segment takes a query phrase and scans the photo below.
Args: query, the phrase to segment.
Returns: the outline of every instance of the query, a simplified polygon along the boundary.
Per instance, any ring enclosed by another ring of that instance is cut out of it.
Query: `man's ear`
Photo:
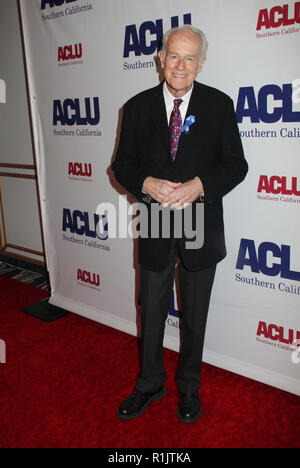
[[[205,62],[206,62],[206,58],[204,58],[200,63],[198,67],[198,68],[197,72],[200,73],[202,69]]]
[[[161,50],[158,52],[159,59],[160,61],[160,65],[163,70],[164,68],[164,63],[163,54]]]

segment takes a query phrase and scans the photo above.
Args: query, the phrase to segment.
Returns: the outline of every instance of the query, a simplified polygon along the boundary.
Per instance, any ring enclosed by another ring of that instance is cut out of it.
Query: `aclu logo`
[[[300,178],[296,177],[278,176],[273,176],[261,175],[259,178],[257,193],[257,199],[262,200],[276,202],[282,202],[286,204],[300,205]]]
[[[278,28],[284,26],[290,26],[300,23],[300,3],[299,1],[292,4],[285,4],[281,6],[274,6],[269,10],[266,8],[259,11],[258,19],[257,24],[256,30],[259,31],[263,29]]]
[[[71,136],[92,137],[96,136],[101,137],[102,133],[100,129],[96,127],[100,122],[100,103],[98,97],[91,98],[87,97],[83,99],[75,98],[76,99],[54,100],[53,103],[53,127],[67,127],[68,129],[64,128],[60,130],[54,128],[52,133],[56,136]],[[92,131],[88,128],[77,128],[74,130],[69,128],[74,126],[94,127]]]
[[[88,179],[91,180],[93,173],[92,168],[92,164],[90,163],[68,162],[68,173],[69,179],[74,180],[84,180]]]
[[[287,245],[278,246],[277,244],[270,242],[262,242],[257,249],[254,240],[245,239],[241,239],[239,251],[237,260],[236,269],[244,270],[246,266],[250,268],[252,273],[261,273],[265,275],[273,277],[278,276],[285,279],[296,281],[300,281],[300,272],[291,270],[291,247]]]
[[[72,210],[64,208],[63,210],[62,231],[67,233],[68,232],[79,236],[83,236],[94,239],[98,239],[104,241],[108,239],[108,227],[107,216],[101,216],[97,214],[90,215],[89,212],[82,212],[78,210],[70,211]]]
[[[95,289],[99,290],[100,284],[100,275],[96,273],[92,273],[88,271],[79,269],[77,271],[77,280],[78,284],[79,284],[90,287],[93,289]]]
[[[77,0],[41,0],[41,10],[45,10],[47,8],[45,7],[52,8],[62,6],[62,5],[71,3],[79,1]]]
[[[267,123],[275,123],[281,120],[286,123],[295,122],[300,122],[300,111],[296,111],[292,105],[297,103],[296,97],[298,92],[298,89],[293,88],[293,83],[288,83],[281,86],[273,84],[266,85],[261,88],[256,95],[254,87],[240,87],[237,103],[236,110],[237,123],[242,123],[245,118],[250,118],[251,123],[258,123],[262,122]],[[283,134],[280,136],[288,136]]]
[[[277,195],[279,194],[284,195],[292,195],[300,197],[300,178],[296,177],[277,176],[273,176],[269,177],[266,175],[261,175],[259,179],[258,188],[258,193],[274,194]]]
[[[158,19],[154,21],[145,21],[140,26],[134,25],[136,24],[126,26],[125,30],[125,34],[123,54],[124,59],[132,57],[150,56],[156,53],[160,45],[163,34],[169,29],[179,26],[179,16],[173,16],[170,20],[170,25],[165,25],[163,19]],[[144,61],[138,60],[134,62],[123,62],[123,70],[130,70],[146,68],[154,68],[154,64],[153,60],[149,61]],[[183,14],[183,24],[187,24],[191,25],[191,13]]]
[[[129,57],[130,53],[134,53],[135,56],[148,55],[154,54],[157,50],[159,42],[164,34],[163,23],[163,19],[159,19],[154,22],[150,21],[143,22],[137,30],[137,25],[132,25],[126,26],[125,33],[124,50],[123,57],[125,58]],[[179,26],[179,16],[173,16],[170,21],[170,28],[174,28]],[[191,25],[191,13],[183,15],[183,24],[187,24]]]
[[[283,344],[291,345],[295,345],[300,339],[300,331],[298,331],[274,324],[267,324],[266,322],[260,321],[258,327],[256,336],[265,338],[273,341],[277,341]]]
[[[288,351],[292,352],[291,359],[294,364],[300,364],[300,331],[285,327],[273,323],[269,324],[261,320],[258,325],[256,336],[256,341],[278,348]]]
[[[76,14],[84,13],[93,10],[93,4],[88,2],[83,5],[77,4],[78,0],[41,0],[41,18],[43,22],[50,21],[48,20],[53,20],[67,16],[72,16]],[[53,9],[57,7],[61,7],[64,6],[65,8],[61,8],[57,10]]]
[[[84,60],[80,60],[83,56],[83,50],[82,43],[77,43],[79,44],[67,45],[58,47],[58,65],[61,66],[65,66],[70,64],[73,65],[78,64],[82,64]]]
[[[88,126],[86,125],[95,126],[100,123],[100,107],[99,98],[97,97],[91,98],[87,97],[84,98],[84,102],[78,98],[72,99],[65,99],[64,101],[56,100],[53,101],[53,126],[57,126],[59,124],[63,126],[67,125],[70,126],[78,125],[79,126]]]

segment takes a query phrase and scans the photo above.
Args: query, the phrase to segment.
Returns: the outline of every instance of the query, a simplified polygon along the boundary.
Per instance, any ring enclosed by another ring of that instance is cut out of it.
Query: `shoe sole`
[[[198,412],[195,416],[189,418],[185,418],[180,415],[179,408],[177,411],[177,416],[180,422],[187,423],[193,423],[197,421],[198,421],[202,414],[202,408],[200,408]]]
[[[161,400],[166,394],[166,391],[165,386],[160,392],[152,396],[143,407],[138,412],[134,413],[129,416],[119,413],[119,409],[116,415],[120,418],[126,420],[130,420],[140,416],[145,413],[145,412],[150,404],[157,401]]]

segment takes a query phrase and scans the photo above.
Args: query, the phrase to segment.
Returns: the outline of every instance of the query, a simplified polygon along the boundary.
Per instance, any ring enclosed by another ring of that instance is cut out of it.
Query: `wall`
[[[26,84],[21,41],[17,2],[16,0],[0,0],[0,81],[0,180],[1,198],[0,223],[1,251],[39,261],[43,261],[43,250],[34,164],[26,90]]]

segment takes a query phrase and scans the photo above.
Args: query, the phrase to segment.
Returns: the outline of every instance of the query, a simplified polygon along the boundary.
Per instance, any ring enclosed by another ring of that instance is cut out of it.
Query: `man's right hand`
[[[147,177],[144,182],[143,186],[142,191],[149,195],[155,200],[161,203],[165,198],[168,195],[175,189],[181,185],[181,181],[177,183],[166,180],[159,179],[151,177]]]

